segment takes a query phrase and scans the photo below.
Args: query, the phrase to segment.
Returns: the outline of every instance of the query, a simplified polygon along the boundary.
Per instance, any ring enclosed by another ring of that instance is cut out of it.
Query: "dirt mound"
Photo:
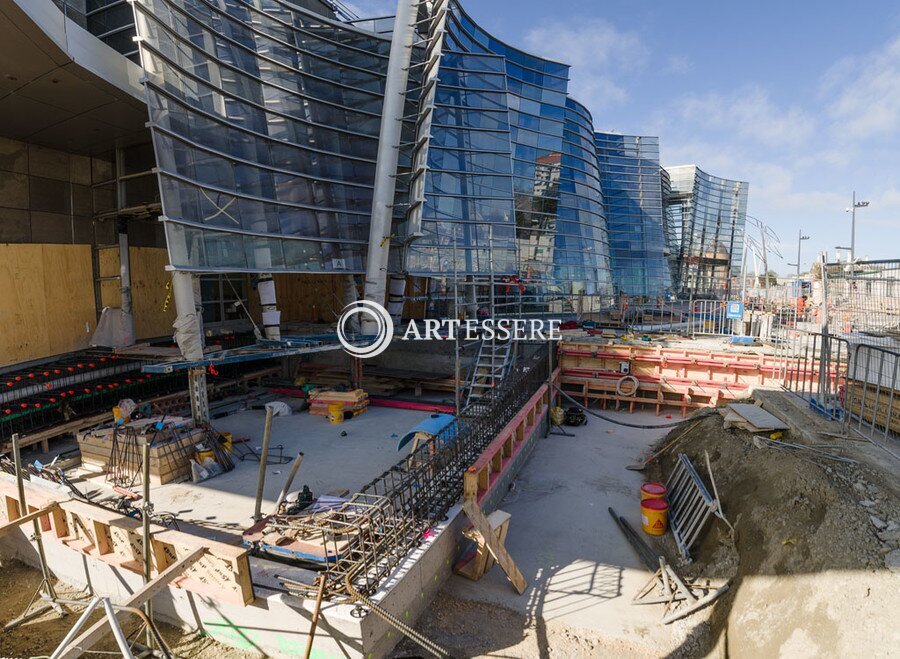
[[[709,486],[705,457],[707,453],[725,513],[735,529],[734,535],[722,521],[714,519],[693,552],[694,562],[677,565],[684,576],[731,580],[731,589],[706,615],[708,622],[685,637],[680,654],[691,655],[717,648],[731,656],[807,656],[848,655],[886,656],[898,650],[887,641],[885,632],[893,629],[900,606],[900,575],[888,569],[900,538],[900,503],[883,484],[885,476],[866,467],[824,460],[805,450],[801,456],[754,444],[753,435],[743,430],[724,430],[721,417],[708,417],[646,474],[650,479],[665,481],[680,451],[687,454]],[[670,557],[679,556],[670,534],[661,543]],[[847,457],[852,457],[852,445],[843,443]]]

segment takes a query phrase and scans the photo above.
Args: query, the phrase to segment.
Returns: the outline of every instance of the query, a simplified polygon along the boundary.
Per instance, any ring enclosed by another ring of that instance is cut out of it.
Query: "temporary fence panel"
[[[856,344],[853,349],[853,355],[847,376],[847,385],[844,403],[846,414],[844,421],[845,428],[849,428],[871,438],[878,436],[884,438],[900,436],[900,391],[898,391],[898,375],[900,375],[900,353],[882,347],[866,344]]]
[[[828,310],[827,314],[831,332],[846,335],[864,335],[868,337],[867,343],[874,343],[896,350],[900,349],[900,260],[885,260],[849,264],[839,263],[827,264],[824,271],[825,295]]]
[[[843,402],[846,389],[850,345],[846,339],[825,334],[794,329],[787,332],[782,343],[777,347],[777,353],[782,369],[782,386],[809,402],[810,406],[829,418],[840,420],[843,415]]]

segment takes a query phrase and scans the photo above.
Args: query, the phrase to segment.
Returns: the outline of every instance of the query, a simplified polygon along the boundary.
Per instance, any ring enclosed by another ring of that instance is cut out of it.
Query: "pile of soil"
[[[68,614],[62,618],[52,611],[9,632],[0,631],[0,657],[45,657],[50,655],[77,621],[83,608],[67,608]],[[40,571],[16,561],[4,561],[0,567],[0,593],[4,594],[0,602],[0,625],[5,624],[21,614],[41,582]],[[243,659],[257,656],[223,645],[200,633],[183,631],[169,625],[157,623],[159,630],[175,656],[197,659]],[[54,587],[59,597],[66,599],[86,599],[86,594],[69,584],[54,580]],[[114,640],[110,634],[93,648],[111,654],[119,654]],[[127,634],[137,629],[136,617],[132,616],[123,617],[123,629]],[[102,612],[95,612],[89,620],[91,624],[102,616]]]
[[[886,483],[891,476],[862,466],[825,460],[808,451],[789,453],[755,442],[752,433],[737,429],[725,430],[719,415],[704,420],[646,473],[649,480],[666,481],[680,452],[688,455],[709,488],[712,484],[705,464],[707,454],[724,512],[735,532],[715,517],[692,552],[694,562],[676,561],[676,569],[684,576],[730,582],[730,590],[708,609],[698,627],[698,615],[684,620],[682,645],[678,654],[690,656],[713,651],[727,656],[881,656],[896,651],[888,642],[900,607],[900,575],[895,564],[900,551],[900,502]],[[671,559],[679,555],[670,533],[657,543]],[[839,440],[840,454],[853,458],[853,443]],[[784,441],[803,443],[799,438],[784,436]]]

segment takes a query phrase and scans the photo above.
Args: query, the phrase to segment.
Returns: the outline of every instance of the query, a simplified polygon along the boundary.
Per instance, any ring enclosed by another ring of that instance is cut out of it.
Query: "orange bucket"
[[[665,499],[667,494],[667,489],[663,484],[656,482],[647,482],[641,485],[641,500],[652,499]]]
[[[665,534],[667,526],[667,513],[669,506],[667,502],[661,499],[646,499],[641,502],[641,508],[642,528],[646,534],[660,536]]]

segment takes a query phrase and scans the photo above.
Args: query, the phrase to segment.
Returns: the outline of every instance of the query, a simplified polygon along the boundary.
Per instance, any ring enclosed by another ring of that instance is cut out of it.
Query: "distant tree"
[[[776,272],[771,269],[767,274],[769,286],[776,286],[778,282],[778,276]],[[766,286],[765,275],[759,275],[759,286]]]

